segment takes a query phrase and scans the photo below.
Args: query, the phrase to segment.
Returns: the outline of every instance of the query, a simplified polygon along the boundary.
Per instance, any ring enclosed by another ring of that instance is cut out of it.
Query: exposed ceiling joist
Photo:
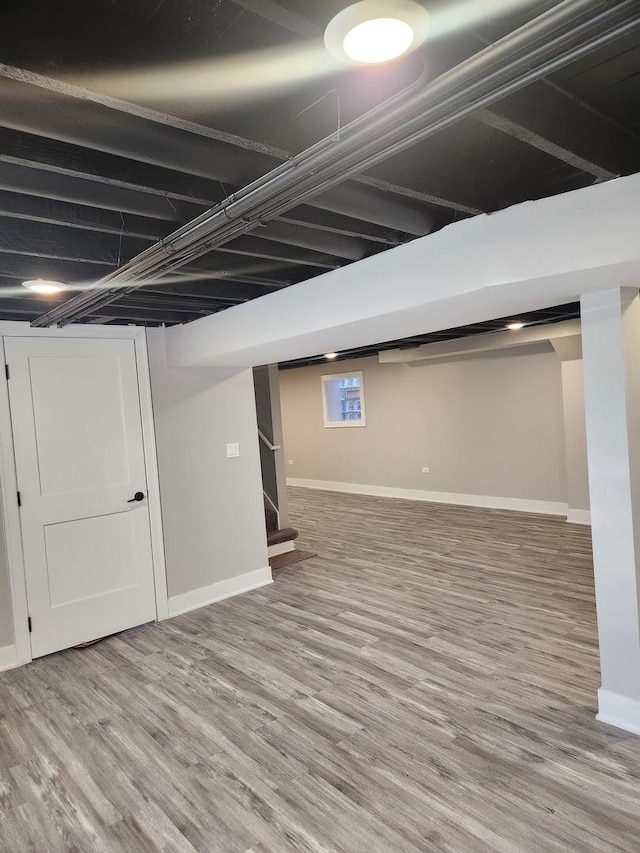
[[[277,268],[277,275],[281,275],[282,262],[277,263],[268,261],[250,265],[250,272],[240,257],[230,256],[217,258],[217,263],[208,268],[193,265],[184,267],[177,273],[162,279],[161,290],[168,292],[175,288],[177,293],[191,289],[207,291],[214,282],[216,293],[245,294],[251,298],[285,287],[291,284],[298,269],[294,267],[287,268],[287,276],[269,278],[269,272]],[[51,278],[71,283],[91,283],[104,274],[104,266],[95,263],[50,259],[6,253],[2,257],[0,287],[19,287],[22,280],[37,278]],[[153,289],[157,286],[149,283],[148,287]],[[262,274],[258,274],[257,265]]]
[[[95,92],[55,79],[0,63],[0,78],[28,84],[54,94],[77,100],[85,105],[94,105],[159,125],[155,130],[139,125],[132,133],[127,121],[109,121],[109,136],[104,133],[104,123],[97,112],[92,127],[86,116],[82,120],[70,110],[44,100],[45,111],[38,110],[37,122],[24,102],[31,100],[23,96],[3,97],[0,126],[11,128],[151,164],[181,171],[187,162],[191,175],[241,185],[267,171],[279,162],[291,159],[292,153],[279,148],[220,131],[155,110]],[[425,195],[424,201],[446,209],[462,212],[461,202]],[[385,192],[408,198],[407,188],[386,181]],[[376,190],[376,180],[363,175],[353,177],[352,183],[361,183]],[[253,157],[239,159],[228,146],[233,146],[240,152],[251,152]],[[180,158],[167,159],[167,152],[178,149],[181,153]],[[167,132],[167,138],[159,147],[157,136]],[[197,146],[193,145],[192,137],[201,137]],[[188,152],[182,153],[186,143],[191,146]],[[221,151],[211,146],[219,142]],[[263,159],[256,160],[256,155],[263,155]],[[144,142],[145,137],[151,138],[149,143]],[[158,150],[165,152],[161,159]],[[182,132],[177,138],[174,131]]]
[[[180,282],[170,283],[162,282],[147,285],[139,291],[144,295],[175,298],[196,299],[204,301],[239,303],[273,292],[282,288],[282,283],[259,283],[254,281],[243,279],[239,276],[230,277],[222,271],[214,271],[210,277],[197,280],[190,280],[186,278]]]
[[[280,288],[272,286],[239,283],[226,280],[211,279],[194,288],[186,284],[161,287],[148,286],[122,300],[130,307],[163,308],[175,308],[193,313],[197,312],[208,313],[219,308],[243,303],[260,295],[272,292]],[[24,309],[36,317],[45,307],[63,302],[64,296],[56,298],[44,298],[20,287],[19,282],[0,276],[0,296],[2,300],[2,310]]]
[[[252,236],[239,238],[223,246],[216,248],[213,254],[230,254],[274,261],[289,265],[312,267],[323,270],[332,270],[338,268],[340,264],[337,259],[317,252],[301,251],[289,246],[280,245],[271,249],[268,242],[259,240]]]
[[[277,221],[311,227],[320,231],[354,237],[387,246],[394,246],[405,242],[406,238],[401,238],[399,233],[387,228],[383,229],[361,220],[340,215],[331,215],[329,211],[320,211],[316,208],[301,206],[291,213],[277,217]]]
[[[154,5],[149,27],[143,11],[119,38],[100,36],[117,30],[117,17],[110,8],[85,13],[73,0],[60,0],[60,14],[76,11],[64,36],[50,33],[42,14],[32,19],[27,33],[23,13],[7,8],[5,56],[12,65],[0,65],[0,233],[0,293],[4,293],[0,316],[30,319],[48,303],[19,286],[22,278],[55,277],[87,289],[110,267],[125,265],[133,246],[155,244],[173,250],[166,236],[238,190],[247,179],[293,159],[291,154],[336,126],[331,98],[297,115],[333,85],[338,92],[342,116],[351,118],[376,105],[415,74],[417,57],[379,69],[346,70],[331,80],[292,74],[286,88],[251,85],[250,102],[232,96],[222,111],[205,93],[206,75],[194,80],[194,100],[186,92],[178,110],[193,121],[78,87],[64,80],[106,80],[110,72],[131,85],[130,68],[144,84],[144,66],[172,75],[190,61],[219,68],[297,42],[294,50],[317,49],[324,18],[350,1],[238,0],[193,0],[171,9],[164,3]],[[178,270],[159,278],[155,270],[135,293],[125,290],[107,310],[89,307],[90,322],[138,322],[142,324],[184,321],[316,277],[319,273],[403,243],[455,219],[501,209],[530,198],[546,197],[640,168],[640,137],[629,130],[634,93],[629,84],[640,60],[636,37],[624,34],[606,48],[598,46],[559,78],[554,72],[493,104],[477,103],[492,113],[471,115],[433,140],[411,145],[401,157],[391,155],[379,171],[363,160],[340,187],[264,222],[264,213],[248,238],[246,229],[218,251],[213,240]],[[464,15],[455,31],[428,45],[427,78],[446,72],[478,49]],[[486,24],[493,49],[514,27],[563,1],[538,0],[516,17],[506,8]],[[608,9],[615,16],[633,0],[579,0],[568,30]],[[123,88],[126,97],[146,99],[144,88]],[[398,347],[422,342],[422,336],[395,342]],[[556,317],[541,310],[537,313],[545,323]],[[26,236],[23,242],[11,239],[18,229]],[[451,332],[427,334],[424,343]],[[278,147],[257,140],[276,139]]]
[[[0,217],[39,222],[51,225],[59,225],[85,231],[94,231],[102,233],[138,237],[152,242],[162,237],[167,229],[159,221],[130,214],[122,214],[118,211],[104,210],[83,205],[51,199],[42,196],[26,195],[0,190]]]
[[[80,204],[102,209],[122,212],[170,222],[187,219],[203,207],[196,207],[172,200],[160,195],[147,194],[132,190],[103,183],[90,182],[83,178],[30,168],[26,169],[18,165],[0,162],[0,188],[12,192]]]
[[[401,196],[428,204],[432,206],[446,208],[457,213],[461,213],[470,216],[478,215],[484,212],[483,210],[466,204],[452,201],[445,201],[438,196],[423,192],[410,188],[391,183],[382,179],[367,175],[363,175],[358,177],[364,184]]]
[[[120,239],[118,235],[110,235],[108,240],[105,235],[94,232],[86,232],[55,225],[6,219],[4,227],[0,231],[0,252],[23,256],[31,256],[64,260],[82,261],[94,264],[103,264],[109,267],[117,266],[119,260],[127,259],[148,247],[151,241],[128,237]]]
[[[46,216],[30,217],[29,213],[32,208],[41,210],[41,202],[31,198],[31,205],[23,203],[17,206],[22,212],[20,217],[9,216],[0,236],[0,251],[10,251],[48,257],[94,260],[98,263],[116,263],[118,258],[129,258],[163,236],[165,231],[156,225],[153,233],[147,228],[147,235],[132,235],[125,216],[112,212],[109,226],[95,227],[97,211],[83,208],[92,212],[88,236],[81,233],[77,215],[73,220],[73,229],[64,221],[49,225]],[[290,225],[276,221],[260,229],[255,236],[266,243],[264,250],[254,247],[252,254],[258,257],[274,258],[274,252],[265,247],[272,243],[295,247],[276,254],[277,259],[292,258],[294,262],[333,269],[336,265],[335,260],[317,256],[313,252],[356,261],[369,253],[366,244],[348,237],[318,232],[309,227]],[[114,235],[110,242],[98,236],[97,231]],[[3,216],[3,199],[0,191],[0,216]],[[14,202],[10,207],[16,208],[15,196],[7,199]],[[297,251],[298,247],[310,251],[306,254]],[[45,209],[51,214],[53,210],[49,206]],[[320,259],[320,264],[312,263]],[[66,212],[55,210],[58,214]]]
[[[220,281],[247,284],[252,287],[278,289],[288,286],[295,281],[294,277],[281,277],[281,265],[270,262],[249,263],[237,258],[218,258],[218,263],[201,267],[197,261],[184,266],[177,271],[162,278],[158,286],[163,290],[175,286],[183,287],[187,283],[193,285],[200,285],[209,281]],[[146,283],[145,287],[154,287],[154,284]]]
[[[276,221],[261,229],[255,236],[266,241],[299,247],[352,260],[360,259],[369,253],[367,244],[349,237],[319,233],[312,226],[292,225]],[[23,235],[25,241],[33,235],[32,224],[46,223],[64,227],[59,233],[63,236],[63,242],[81,242],[86,239],[79,235],[67,238],[64,229],[70,225],[79,231],[86,216],[85,212],[71,217],[60,207],[56,211],[61,218],[51,220],[52,209],[50,205],[43,214],[40,200],[31,199],[31,204],[17,203],[9,198],[9,211],[4,211],[2,196],[13,195],[0,192],[0,215],[10,219],[26,219],[31,224],[22,224],[18,227],[6,227],[7,235]],[[129,224],[130,214],[111,213],[108,226],[95,227],[100,221],[99,214],[111,212],[93,210],[93,216],[88,219],[88,231],[114,234],[118,236],[143,238],[148,244],[166,236],[166,229],[157,225],[145,227],[146,235],[132,230]],[[98,242],[96,238],[89,236],[85,242]],[[81,205],[75,205],[82,211],[91,209]],[[36,254],[42,254],[43,247],[40,243]],[[0,237],[0,252],[4,243]],[[335,262],[326,266],[334,269]],[[28,213],[33,207],[35,216]],[[76,257],[68,253],[63,257]],[[127,251],[124,256],[130,257],[131,253]],[[22,199],[29,198],[24,196],[16,196]],[[55,258],[61,255],[48,255]],[[271,257],[268,252],[263,256]]]
[[[634,0],[624,0],[617,7],[605,9],[595,15],[591,0],[566,0],[545,15],[536,17],[489,50],[482,51],[417,91],[410,91],[393,103],[385,103],[343,129],[339,138],[331,137],[306,150],[298,157],[254,182],[218,207],[195,219],[115,272],[103,277],[90,292],[79,295],[34,321],[32,325],[40,326],[73,321],[132,291],[146,280],[167,273],[247,233],[266,220],[289,210],[307,198],[313,198],[344,182],[349,176],[363,171],[446,128],[474,112],[508,96],[597,48],[633,31],[640,23],[634,12]]]
[[[166,307],[184,311],[196,311],[201,310],[207,313],[213,308],[224,305],[240,304],[247,301],[248,297],[225,297],[221,296],[201,297],[186,295],[173,295],[151,290],[144,290],[124,299],[123,303],[131,307],[149,307],[153,308]]]
[[[117,308],[109,307],[103,307],[98,313],[99,317],[108,318],[116,322],[129,321],[136,324],[143,323],[157,324],[178,324],[188,322],[202,316],[203,312],[197,311],[187,314],[180,312],[163,310],[160,306],[155,309],[137,308],[131,308],[124,304]],[[216,313],[216,310],[205,312],[209,314]]]
[[[366,256],[373,247],[371,243],[366,243],[351,237],[333,234],[316,230],[311,227],[277,220],[273,220],[258,230],[255,235],[261,239],[321,252],[350,260],[358,260]]]
[[[0,217],[59,226],[126,237],[135,237],[154,242],[165,235],[166,227],[160,221],[128,213],[91,207],[87,205],[0,190]],[[354,232],[339,228],[333,228],[316,223],[287,217],[273,221],[258,233],[259,238],[312,249],[352,260],[359,259],[369,253],[370,248],[379,244],[394,245],[400,241],[377,235]]]
[[[480,122],[523,142],[548,154],[556,159],[568,164],[578,170],[592,175],[600,180],[608,180],[614,178],[616,174],[596,164],[591,162],[569,150],[552,142],[548,139],[504,116],[488,110],[480,110],[474,117]]]
[[[110,306],[101,309],[100,314],[113,320],[119,318],[133,321],[164,322],[171,316],[173,322],[183,322],[213,313],[221,307],[225,307],[223,302],[204,308],[197,306],[189,307],[184,305],[164,304],[152,304],[143,300],[130,303],[123,301],[121,306],[115,308]],[[37,316],[48,305],[39,300],[3,297],[3,312],[14,313],[23,319]],[[57,304],[53,301],[50,305]]]
[[[579,106],[583,110],[590,113],[600,120],[609,128],[615,128],[628,139],[630,139],[640,142],[640,135],[629,127],[611,116],[604,113],[594,105],[587,102],[565,86],[552,79],[548,78],[543,81],[545,86],[552,89]]]
[[[632,138],[619,126],[616,133],[612,133],[611,123],[558,86],[550,88],[541,93],[544,83],[531,86],[527,93],[519,93],[517,98],[506,99],[493,110],[479,110],[475,118],[551,156],[601,180],[607,180],[626,172],[623,163],[628,162]],[[256,14],[272,20],[277,8],[283,16],[281,25],[286,26],[286,11],[270,0],[246,0],[246,7]],[[606,136],[608,148],[617,147],[612,163],[611,150],[601,163],[601,140]],[[304,18],[305,25],[318,37],[322,30],[313,22]],[[483,211],[460,205],[457,210],[470,216]],[[298,21],[288,27],[293,33],[301,34]],[[560,112],[560,123],[549,121],[550,114]],[[486,39],[476,34],[477,38],[484,44],[488,44]],[[382,182],[371,183],[376,179],[369,179],[371,185],[381,186]],[[439,205],[438,199],[433,197],[430,203]],[[587,155],[582,149],[586,146],[590,150]],[[517,115],[510,114],[510,110],[515,110]],[[562,139],[554,138],[558,132]],[[406,190],[408,196],[412,191]]]
[[[272,0],[232,0],[235,4],[245,10],[257,15],[305,38],[313,38],[319,36],[319,27],[301,14],[287,10]]]
[[[173,128],[180,131],[237,147],[255,153],[284,160],[291,156],[287,152],[254,140],[196,123],[186,119],[150,108],[143,105],[125,101],[114,97],[24,69],[0,63],[0,78],[27,84],[46,91],[93,104],[97,104],[117,112],[136,117],[155,124]]]
[[[147,248],[152,241],[114,235],[106,242],[104,235],[34,222],[7,220],[11,227],[0,228],[0,252],[23,257],[85,262],[113,268]],[[301,250],[296,247],[279,243],[275,235],[266,241],[257,236],[239,239],[216,252],[273,261],[289,265],[313,267],[324,270],[337,268],[340,264],[338,259],[325,253],[309,250]]]
[[[0,161],[59,174],[81,177],[88,181],[99,182],[182,201],[208,206],[224,198],[225,192],[219,181],[196,177],[186,172],[133,160],[125,156],[84,148],[79,145],[0,127]]]
[[[205,209],[218,203],[236,187],[216,183],[214,192],[210,180],[205,187],[198,185],[201,179],[192,178],[195,193],[191,195],[174,192],[168,193],[146,185],[103,176],[89,166],[90,159],[85,158],[75,169],[42,162],[0,155],[0,187],[10,191],[37,195],[171,221],[180,220],[185,221]],[[391,227],[416,236],[429,232],[433,226],[433,215],[419,204],[408,204],[389,194],[386,189],[365,186],[351,185],[330,190],[312,202],[314,206],[387,228]],[[210,192],[209,198],[203,192]]]
[[[105,111],[104,107],[92,101],[62,97],[50,90],[45,98],[33,87],[15,84],[4,87],[1,94],[0,126],[103,153],[126,158],[153,166],[174,170],[197,177],[242,184],[274,166],[278,162],[272,158],[253,153],[249,156],[244,152],[217,141],[199,135],[189,134],[168,125],[154,125],[142,119],[114,110]]]
[[[638,162],[638,141],[634,134],[626,131],[617,124],[611,122],[578,99],[571,98],[567,91],[539,83],[518,94],[504,99],[489,110],[476,112],[475,118],[601,180],[606,180],[634,170]]]
[[[192,315],[178,314],[171,315],[166,312],[152,312],[133,310],[116,311],[111,308],[107,314],[107,309],[100,314],[92,314],[88,316],[85,322],[89,324],[102,325],[127,325],[144,326],[177,325],[187,321],[199,319],[200,315],[196,312]],[[14,308],[5,307],[2,312],[4,320],[20,322],[29,322],[37,313],[37,309],[29,309],[24,307]],[[208,313],[217,313],[215,310]]]
[[[98,263],[50,259],[44,260],[36,256],[24,256],[17,254],[6,253],[2,255],[2,264],[1,271],[3,277],[14,280],[18,283],[27,279],[43,278],[59,280],[70,283],[91,283],[105,273],[104,266]]]
[[[404,203],[396,195],[371,187],[358,184],[345,184],[326,191],[312,199],[308,199],[308,204],[334,213],[347,215],[355,219],[360,219],[382,227],[393,228],[415,236],[421,236],[433,230],[435,220],[433,213],[417,203],[411,204],[408,198]]]

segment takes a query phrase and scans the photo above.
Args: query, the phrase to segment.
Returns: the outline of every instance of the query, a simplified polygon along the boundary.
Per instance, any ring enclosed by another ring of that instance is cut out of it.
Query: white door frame
[[[32,328],[28,323],[0,321],[0,355],[5,363],[4,338],[9,337],[31,337],[103,339],[107,338],[133,340],[137,365],[145,464],[146,468],[156,606],[158,622],[169,617],[160,496],[149,370],[145,329],[141,327],[117,326],[75,325],[62,328]],[[16,497],[18,488],[10,410],[8,384],[4,371],[0,371],[0,472],[2,515],[5,536],[17,666],[31,662],[32,658],[28,626],[28,609],[20,517]]]

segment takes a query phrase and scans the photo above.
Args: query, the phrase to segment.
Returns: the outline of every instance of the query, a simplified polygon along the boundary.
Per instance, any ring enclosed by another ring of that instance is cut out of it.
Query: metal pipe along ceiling
[[[613,4],[604,0],[567,0],[430,82],[393,98],[343,128],[338,135],[327,137],[242,189],[217,206],[191,221],[97,282],[94,287],[74,297],[33,321],[33,327],[69,323],[226,243],[369,167],[450,125],[473,112],[533,82],[640,25],[637,0],[626,0]]]

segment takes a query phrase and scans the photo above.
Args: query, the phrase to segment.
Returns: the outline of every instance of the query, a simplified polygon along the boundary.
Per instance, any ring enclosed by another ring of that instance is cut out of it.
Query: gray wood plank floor
[[[83,651],[68,651],[0,675],[0,849],[9,853],[72,851],[186,851],[278,851],[453,851],[536,851],[640,851],[640,739],[595,723],[595,695],[599,682],[589,531],[558,519],[292,489],[292,523],[301,530],[300,546],[319,556],[276,573],[274,585],[161,624],[136,629]]]

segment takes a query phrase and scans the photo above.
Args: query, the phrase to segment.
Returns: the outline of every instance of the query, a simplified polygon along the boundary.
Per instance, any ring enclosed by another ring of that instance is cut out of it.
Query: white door
[[[136,358],[134,340],[41,337],[25,338],[6,337],[5,344],[17,476],[33,658],[153,620],[156,613],[150,529]]]

